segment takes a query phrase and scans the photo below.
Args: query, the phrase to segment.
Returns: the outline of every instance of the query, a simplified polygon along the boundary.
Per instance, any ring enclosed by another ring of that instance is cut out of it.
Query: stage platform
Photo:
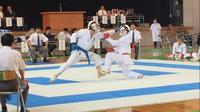
[[[83,62],[77,64],[63,73],[53,85],[48,83],[50,75],[56,72],[57,68],[62,64],[55,64],[37,65],[27,66],[26,71],[26,76],[30,83],[30,91],[27,106],[28,104],[28,109],[32,112],[78,112],[106,110],[124,107],[131,107],[164,103],[182,101],[195,99],[199,99],[200,97],[199,89],[200,85],[200,76],[199,72],[200,66],[198,62],[177,62],[171,61],[149,60],[141,60],[137,61],[134,61],[134,65],[131,66],[131,70],[141,73],[145,74],[145,77],[142,79],[130,79],[122,75],[117,65],[113,65],[111,74],[101,78],[97,78],[94,64],[88,65],[87,63]],[[13,96],[11,101],[9,101],[9,112],[14,112],[16,108],[16,100],[14,96]]]

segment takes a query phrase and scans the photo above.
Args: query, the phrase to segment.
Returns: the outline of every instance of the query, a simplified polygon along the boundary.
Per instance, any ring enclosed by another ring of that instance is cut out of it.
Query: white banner
[[[126,23],[126,16],[122,15],[121,14],[121,18],[119,19],[121,19],[121,23],[124,24]]]
[[[93,21],[98,22],[98,16],[93,16]]]
[[[8,17],[6,17],[6,27],[12,27],[12,18]]]
[[[59,50],[61,51],[66,49],[65,46],[65,40],[59,40]]]
[[[106,16],[102,16],[102,24],[108,24],[108,17]]]
[[[18,17],[16,18],[17,22],[17,26],[19,27],[23,26],[23,18],[22,17]]]
[[[21,52],[23,53],[27,53],[29,50],[27,42],[21,42]]]
[[[111,20],[111,24],[116,24],[116,16],[111,16],[110,18]]]

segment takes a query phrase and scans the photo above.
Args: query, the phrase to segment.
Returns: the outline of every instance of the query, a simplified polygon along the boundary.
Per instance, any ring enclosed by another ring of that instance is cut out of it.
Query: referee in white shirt
[[[131,27],[132,39],[132,43],[131,48],[133,49],[134,47],[135,51],[135,60],[138,60],[140,51],[140,47],[141,39],[142,39],[140,31],[139,32],[136,28],[136,23],[133,22],[130,27]]]
[[[28,44],[30,48],[31,56],[33,59],[33,63],[37,63],[36,56],[36,51],[42,52],[43,58],[44,56],[43,62],[49,62],[49,60],[47,60],[48,56],[48,39],[44,34],[43,35],[41,30],[38,26],[35,30],[35,33],[32,34],[28,40]]]

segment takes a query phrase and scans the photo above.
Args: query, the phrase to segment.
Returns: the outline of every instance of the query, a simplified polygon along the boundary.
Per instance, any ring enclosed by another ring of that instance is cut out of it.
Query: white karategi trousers
[[[80,61],[81,60],[87,60],[86,54],[84,52],[75,50],[73,51],[72,51],[70,56],[66,62],[67,63],[65,63],[61,66],[59,67],[58,71],[58,75],[60,75],[66,70],[74,64]],[[89,57],[91,61],[94,61],[95,66],[100,66],[102,65],[102,61],[101,56],[100,56],[95,53],[88,51]]]
[[[111,66],[114,61],[121,69],[123,74],[124,75],[130,78],[139,78],[137,77],[141,74],[131,71],[129,67],[133,64],[132,60],[130,56],[131,55],[123,54],[125,55],[121,54],[120,54],[116,52],[108,52],[105,57],[105,63],[104,68],[106,71],[110,71],[111,70]]]

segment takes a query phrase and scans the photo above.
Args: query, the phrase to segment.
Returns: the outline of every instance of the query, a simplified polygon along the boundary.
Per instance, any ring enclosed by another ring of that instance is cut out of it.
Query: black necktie
[[[134,31],[133,29],[132,37],[131,48],[134,48],[135,44],[134,46],[135,42],[135,38]]]
[[[38,33],[37,44],[37,46],[40,46],[40,38]]]
[[[135,43],[135,37],[134,32],[133,30],[132,37],[132,43]]]

